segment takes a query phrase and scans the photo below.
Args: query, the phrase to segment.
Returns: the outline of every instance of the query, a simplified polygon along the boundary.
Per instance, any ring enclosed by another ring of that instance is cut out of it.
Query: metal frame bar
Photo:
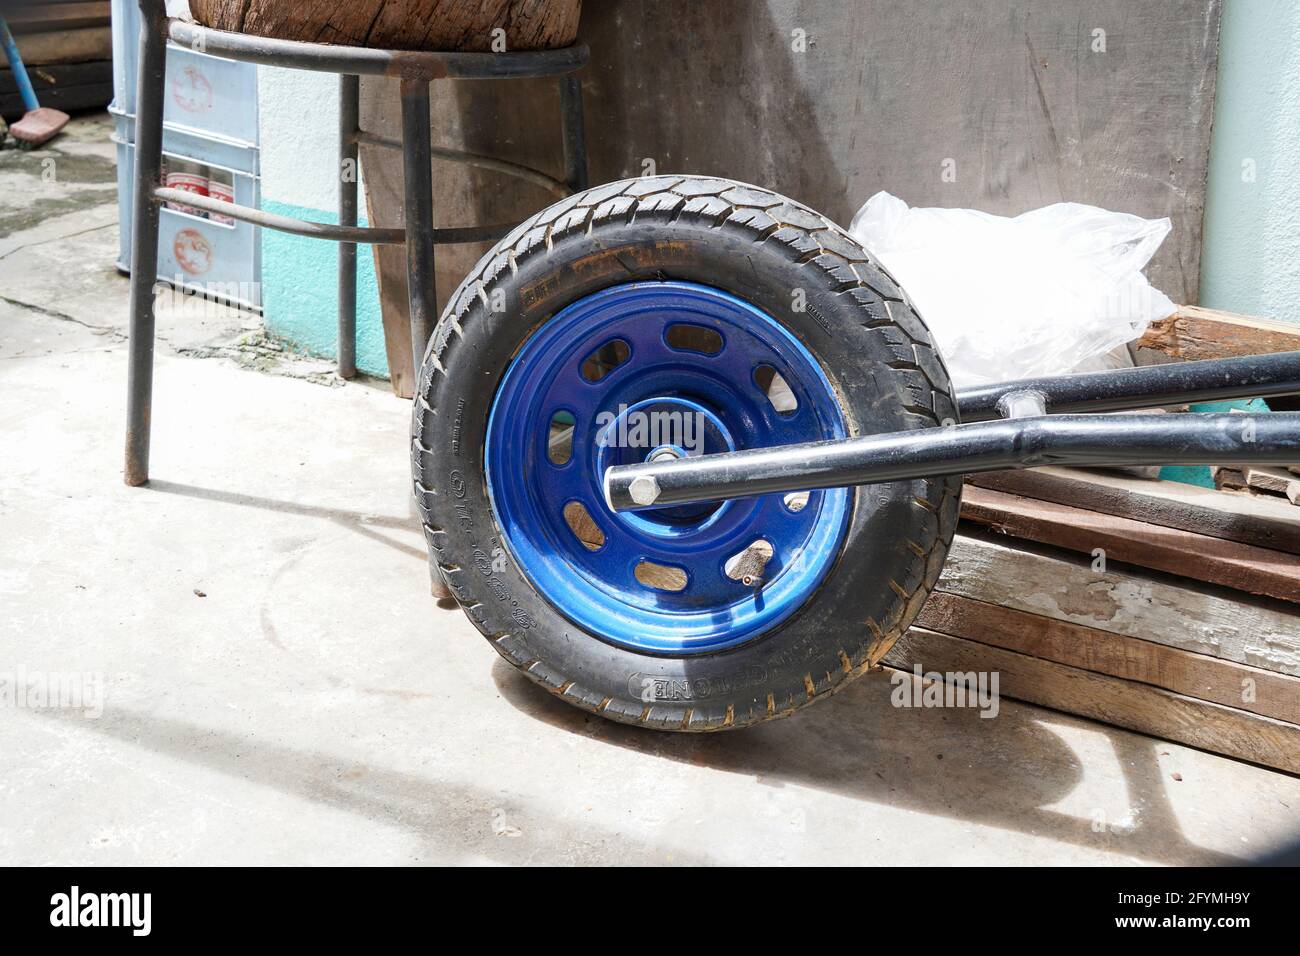
[[[1300,393],[1300,351],[1254,357],[1222,359],[1029,380],[967,390],[958,393],[959,412],[976,420],[959,425],[635,464],[608,469],[604,477],[605,498],[612,510],[623,511],[767,494],[1048,465],[1118,466],[1144,464],[1300,463],[1300,413],[1139,415],[1046,415],[1050,411],[1138,409],[1187,402]]]
[[[164,0],[137,0],[141,12],[131,264],[128,411],[124,477],[127,485],[142,485],[148,480],[155,324],[154,295],[161,204],[172,202],[287,233],[338,242],[338,374],[346,379],[356,375],[356,244],[406,244],[413,359],[417,380],[423,352],[437,316],[434,245],[496,241],[514,228],[514,223],[437,228],[432,225],[432,157],[513,175],[561,196],[586,186],[586,158],[580,83],[572,74],[587,64],[590,52],[583,43],[562,49],[503,53],[394,51],[276,39],[219,31],[166,17]],[[164,187],[161,182],[163,114],[167,40],[190,48],[231,60],[340,74],[338,131],[340,176],[338,225],[310,222]],[[565,169],[563,181],[526,166],[488,156],[434,146],[430,141],[428,82],[437,79],[497,79],[556,76],[560,80]],[[402,228],[358,227],[357,152],[361,143],[402,150],[404,158],[405,223]],[[359,76],[388,76],[402,79],[403,135],[401,143],[359,130]]]
[[[443,147],[431,146],[430,155],[435,158],[502,173],[530,182],[562,198],[573,192],[568,184],[531,167],[485,155]],[[403,145],[400,141],[369,132],[357,130],[353,137],[353,145],[362,144],[393,150],[403,150]]]
[[[558,49],[499,53],[453,51],[399,51],[281,39],[215,30],[180,20],[172,20],[167,27],[168,36],[180,45],[224,58],[273,66],[342,74],[387,76],[404,79],[499,79],[558,76],[574,72],[586,65],[590,53],[584,43]]]
[[[273,214],[263,210],[208,197],[173,188],[157,187],[151,191],[157,200],[179,204],[299,236],[354,244],[359,243],[401,245],[406,242],[406,230],[402,228],[363,227],[352,225],[321,223]],[[432,230],[435,244],[459,244],[495,240],[513,228],[513,224],[492,224],[479,226],[436,228]]]
[[[1042,394],[1047,410],[1058,413],[1122,411],[1190,403],[1262,397],[1300,393],[1300,351],[1166,364],[1024,380],[959,390],[956,398],[961,421],[968,422],[999,418],[999,402],[1013,392],[1030,392]]]
[[[139,40],[135,161],[129,314],[128,403],[124,479],[128,486],[138,486],[148,481],[155,335],[154,286],[157,270],[160,207],[153,190],[160,186],[166,61],[165,16],[163,3],[152,0],[139,0],[142,16]]]
[[[404,78],[401,82],[401,110],[402,114],[407,272],[410,330],[415,377],[412,381],[417,382],[424,352],[437,318],[435,259],[432,221],[433,217],[432,178],[430,155],[429,83],[427,79]]]
[[[589,187],[584,112],[581,83],[578,77],[568,74],[560,78],[560,92],[562,119],[563,148],[567,185],[572,192],[579,192]]]
[[[311,238],[333,240],[343,243],[402,244],[407,240],[405,230],[400,228],[388,229],[319,223],[270,213],[263,210],[196,194],[175,188],[159,187],[152,190],[153,196],[160,202],[176,203],[204,211],[215,213],[285,233]],[[355,210],[351,216],[355,220]]]

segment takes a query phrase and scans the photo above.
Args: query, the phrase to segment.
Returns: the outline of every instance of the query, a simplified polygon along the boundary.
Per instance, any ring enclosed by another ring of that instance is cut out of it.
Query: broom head
[[[41,107],[25,114],[22,119],[10,125],[9,132],[20,143],[32,146],[43,144],[57,134],[69,121],[69,115],[55,108]]]

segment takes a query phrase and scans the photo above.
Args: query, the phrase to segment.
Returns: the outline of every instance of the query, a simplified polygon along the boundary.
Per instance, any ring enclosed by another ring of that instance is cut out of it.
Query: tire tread
[[[893,278],[843,229],[815,211],[763,188],[718,178],[659,176],[611,182],[571,196],[527,218],[484,256],[453,293],[426,347],[412,417],[412,454],[416,497],[432,562],[439,567],[453,595],[498,653],[539,685],[581,709],[633,724],[692,732],[726,730],[781,717],[835,693],[878,662],[902,634],[936,584],[957,524],[961,479],[927,479],[931,494],[913,500],[926,528],[925,541],[908,543],[903,580],[891,582],[898,596],[885,624],[866,619],[874,638],[856,659],[843,648],[838,653],[840,666],[816,678],[806,674],[798,695],[783,687],[753,693],[765,707],[732,700],[719,716],[701,714],[697,705],[654,702],[637,709],[632,702],[603,697],[521,652],[522,642],[511,631],[492,633],[462,582],[466,570],[441,561],[445,531],[430,524],[430,498],[436,493],[421,480],[434,453],[421,439],[428,416],[438,415],[438,380],[453,361],[475,301],[486,301],[495,282],[516,273],[527,258],[548,253],[556,240],[574,231],[588,233],[645,218],[671,222],[690,217],[708,228],[744,231],[757,243],[778,244],[796,262],[819,269],[832,284],[832,293],[851,297],[864,314],[862,334],[880,336],[895,358],[887,365],[907,374],[901,406],[934,427],[955,419],[956,404],[941,357],[921,319]]]

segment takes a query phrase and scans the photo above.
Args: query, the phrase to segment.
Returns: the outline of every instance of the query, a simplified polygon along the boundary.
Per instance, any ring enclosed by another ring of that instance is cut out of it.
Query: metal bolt
[[[631,499],[637,505],[650,505],[659,497],[660,488],[655,478],[648,476],[642,476],[633,479],[629,485],[628,492]]]

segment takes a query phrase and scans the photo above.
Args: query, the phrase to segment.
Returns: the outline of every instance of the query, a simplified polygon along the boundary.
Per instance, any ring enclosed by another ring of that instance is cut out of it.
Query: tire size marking
[[[745,687],[765,686],[771,683],[771,676],[766,667],[754,666],[735,673],[706,677],[671,677],[648,675],[635,672],[629,676],[627,683],[629,694],[643,702],[697,700],[709,697],[732,696]]]
[[[453,424],[451,445],[453,455],[459,457],[460,455],[462,422],[466,402],[464,399],[459,399],[456,408],[456,416]]]
[[[650,275],[660,271],[663,265],[689,264],[697,260],[691,251],[691,243],[679,240],[658,240],[647,243],[633,243],[602,249],[574,261],[567,268],[578,278],[588,274],[599,276],[609,273],[611,260],[621,264],[626,271],[630,265]],[[521,304],[528,309],[533,309],[557,292],[560,286],[560,275],[553,273],[520,290],[519,297]]]
[[[833,336],[834,334],[829,322],[823,314],[811,303],[805,304],[805,310],[814,320],[821,329],[829,336]]]

